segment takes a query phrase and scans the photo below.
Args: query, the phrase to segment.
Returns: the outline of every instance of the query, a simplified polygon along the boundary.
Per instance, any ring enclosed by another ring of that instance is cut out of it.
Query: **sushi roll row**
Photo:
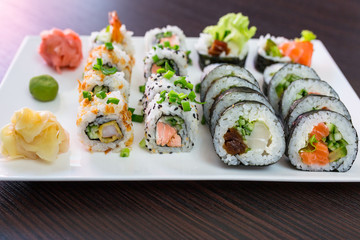
[[[292,165],[301,170],[318,171],[335,171],[344,172],[350,169],[356,157],[358,149],[358,138],[357,133],[351,122],[351,117],[345,105],[341,102],[337,93],[326,81],[321,80],[316,72],[311,68],[304,65],[296,64],[287,64],[276,71],[270,81],[267,92],[271,104],[284,121],[287,134],[287,154]]]
[[[242,165],[263,166],[275,163],[282,157],[285,151],[285,137],[282,125],[270,103],[260,90],[259,84],[249,71],[237,65],[225,64],[218,64],[216,65],[210,65],[205,68],[201,83],[201,100],[206,102],[203,106],[205,120],[208,124],[213,140],[213,144],[216,152],[223,162],[229,165]]]
[[[144,147],[153,153],[166,153],[187,152],[191,151],[195,143],[198,129],[199,117],[197,107],[196,95],[193,90],[194,86],[189,80],[187,76],[188,55],[185,44],[185,37],[182,30],[175,26],[168,26],[163,28],[156,28],[147,32],[145,36],[145,48],[149,50],[144,60],[144,76],[146,80],[142,102],[145,118],[145,130]]]
[[[121,23],[116,12],[109,12],[109,25],[99,32],[95,32],[91,34],[91,49],[85,67],[82,80],[79,83],[79,105],[77,119],[76,123],[78,127],[81,140],[87,147],[91,151],[101,151],[128,152],[133,140],[133,128],[131,118],[131,113],[128,109],[129,89],[132,70],[135,62],[133,54],[134,50],[131,37],[133,33],[126,30],[126,26]]]
[[[284,64],[293,62],[305,65],[310,67],[314,49],[313,46],[312,40],[316,39],[316,35],[308,30],[303,30],[301,33],[302,37],[298,39],[290,40],[286,38],[282,37],[276,37],[269,34],[260,37],[258,41],[258,46],[257,55],[255,61],[255,67],[259,72],[264,72],[265,68],[271,65],[278,63]]]
[[[248,41],[256,34],[256,27],[253,26],[249,28],[249,21],[248,17],[243,15],[240,13],[229,13],[219,19],[217,25],[210,26],[206,27],[200,35],[199,39],[195,46],[199,56],[199,64],[202,70],[203,68],[211,64],[218,63],[223,63],[234,64],[243,67],[245,66],[245,62],[249,51],[249,45]]]

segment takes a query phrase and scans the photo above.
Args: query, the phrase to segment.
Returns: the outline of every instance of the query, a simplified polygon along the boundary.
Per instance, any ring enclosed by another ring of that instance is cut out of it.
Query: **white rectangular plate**
[[[191,153],[167,154],[152,154],[142,149],[138,145],[143,136],[144,124],[134,123],[135,137],[132,150],[129,158],[121,158],[117,153],[88,153],[79,141],[75,124],[78,104],[77,79],[81,78],[85,62],[74,71],[66,70],[59,74],[45,64],[37,52],[41,37],[35,36],[25,38],[0,86],[0,127],[6,125],[14,112],[25,106],[37,110],[48,110],[54,113],[62,125],[70,134],[70,142],[71,146],[69,152],[60,155],[56,161],[50,164],[38,161],[24,159],[16,160],[7,160],[0,154],[0,180],[51,181],[67,181],[132,180],[136,181],[143,180],[230,180],[265,181],[320,182],[360,182],[360,161],[358,156],[352,168],[347,173],[325,172],[308,172],[295,170],[284,156],[277,164],[266,167],[247,167],[243,166],[231,167],[224,164],[217,156],[213,148],[211,136],[206,126],[200,125],[197,143]],[[321,78],[328,82],[338,93],[351,114],[355,128],[359,131],[360,123],[360,115],[356,114],[360,101],[356,94],[324,46],[321,41],[314,41],[315,49],[312,66]],[[33,77],[42,74],[50,74],[59,82],[59,92],[57,97],[54,101],[46,103],[39,102],[32,98],[28,89],[29,80]],[[141,111],[137,101],[142,97],[137,87],[144,84],[143,73],[144,42],[142,37],[134,37],[136,65],[133,71],[131,86],[130,107],[136,107],[136,112]],[[198,63],[198,58],[194,49],[196,38],[187,38],[187,45],[192,52],[191,56],[194,64],[189,69],[190,80],[195,84],[199,82],[201,73]],[[246,68],[251,71],[262,85],[263,78],[254,68],[254,61],[257,39],[250,40],[250,49],[246,64]],[[88,37],[82,37],[84,58],[88,56]],[[201,107],[199,107],[201,117]]]

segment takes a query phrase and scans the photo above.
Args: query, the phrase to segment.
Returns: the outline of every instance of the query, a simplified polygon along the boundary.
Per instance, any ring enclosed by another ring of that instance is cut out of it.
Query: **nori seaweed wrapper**
[[[225,63],[237,65],[244,68],[247,56],[247,55],[242,59],[237,58],[239,57],[223,57],[206,55],[198,53],[199,57],[199,65],[202,71],[207,65],[208,65],[216,63]]]

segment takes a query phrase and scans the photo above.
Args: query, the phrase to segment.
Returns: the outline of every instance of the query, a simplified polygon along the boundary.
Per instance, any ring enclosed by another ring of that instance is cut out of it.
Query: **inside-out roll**
[[[79,106],[76,124],[77,124],[81,141],[88,147],[90,151],[108,151],[113,150],[114,152],[118,152],[122,149],[131,145],[133,141],[133,128],[131,120],[131,112],[128,110],[128,106],[120,91],[108,93],[104,99],[93,96],[90,102],[88,98],[83,99]]]

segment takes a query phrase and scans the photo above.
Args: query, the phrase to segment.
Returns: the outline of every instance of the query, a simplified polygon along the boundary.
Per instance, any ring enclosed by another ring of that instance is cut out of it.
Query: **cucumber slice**
[[[334,134],[334,137],[335,141],[338,141],[342,139],[342,136],[340,132],[338,132]]]
[[[85,132],[89,138],[89,139],[94,140],[99,139],[99,127],[98,125],[90,124],[86,127]]]

